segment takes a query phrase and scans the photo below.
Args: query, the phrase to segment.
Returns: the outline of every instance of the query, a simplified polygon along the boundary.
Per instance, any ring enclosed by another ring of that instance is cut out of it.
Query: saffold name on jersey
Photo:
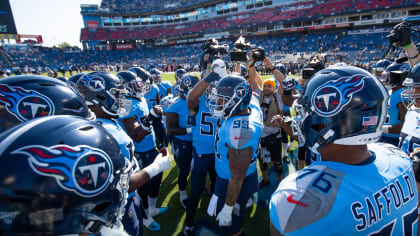
[[[404,205],[415,198],[415,186],[412,179],[408,174],[402,175],[403,181],[396,179],[375,193],[368,197],[364,197],[364,201],[356,201],[351,204],[351,211],[355,220],[360,223],[356,225],[356,231],[362,231],[371,226],[379,222],[384,218],[386,209],[386,215],[390,215],[392,211],[398,209],[403,205]],[[414,176],[412,169],[411,171],[411,175]]]

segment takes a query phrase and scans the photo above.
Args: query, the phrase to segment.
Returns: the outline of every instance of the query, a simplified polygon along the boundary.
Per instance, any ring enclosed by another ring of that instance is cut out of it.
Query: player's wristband
[[[383,128],[383,133],[389,133],[389,130],[390,126],[388,125],[384,125]]]
[[[155,116],[153,117],[158,117],[158,116],[155,112],[153,108],[150,110],[151,115]]]
[[[191,127],[187,127],[186,130],[187,134],[193,133],[192,132],[192,128]]]
[[[291,95],[292,93],[292,91],[290,90],[283,90],[283,95]]]
[[[210,70],[213,68],[211,66],[207,66],[207,69]]]
[[[419,56],[418,52],[415,56],[409,57],[408,56],[407,54],[408,59],[414,59],[418,57]]]
[[[420,216],[420,208],[418,208],[418,213]]]
[[[144,130],[149,131],[150,131],[150,127],[151,126],[147,127],[142,123],[141,122],[141,126]]]

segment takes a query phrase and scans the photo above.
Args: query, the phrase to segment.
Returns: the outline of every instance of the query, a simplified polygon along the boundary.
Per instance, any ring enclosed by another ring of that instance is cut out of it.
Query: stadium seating
[[[95,66],[120,65],[130,66],[134,64],[146,66],[160,64],[189,64],[191,65],[198,64],[201,50],[202,43],[197,44],[156,46],[139,46],[141,47],[125,50],[87,50],[86,52],[78,51],[66,51],[56,48],[30,48],[21,53],[21,51],[0,49],[0,68],[11,68],[17,66],[22,68],[26,66],[33,68],[43,67],[48,67],[52,69],[57,69],[63,66],[74,65],[79,65],[87,68]],[[302,55],[310,55],[319,51],[319,46],[321,46],[323,51],[333,52],[339,54],[343,54],[348,62],[368,62],[378,58],[383,58],[388,47],[388,43],[385,37],[386,33],[354,34],[343,34],[343,32],[329,32],[331,33],[303,34],[299,34],[265,38],[249,38],[252,44],[264,47],[270,57],[283,60],[284,58],[293,59],[299,58]],[[152,37],[158,37],[163,28],[157,26],[150,29],[147,33],[139,31],[130,31],[127,29],[122,29],[111,33],[107,33],[107,37],[124,39],[142,36],[146,34]],[[179,29],[172,27],[168,27],[163,31],[167,33],[175,34],[189,30],[196,32],[200,30],[207,29],[206,24],[199,25],[195,24]],[[230,40],[221,40],[218,42],[222,44],[227,43],[232,49],[234,39]],[[395,57],[401,56],[401,50],[395,52]],[[229,60],[228,55],[224,55],[224,59]],[[416,37],[415,42],[419,41]]]

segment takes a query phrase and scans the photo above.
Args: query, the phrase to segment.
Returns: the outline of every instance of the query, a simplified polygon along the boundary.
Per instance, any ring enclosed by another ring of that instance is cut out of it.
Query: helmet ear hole
[[[101,203],[95,206],[92,210],[93,211],[98,212],[96,213],[100,213],[102,212],[108,208],[108,206],[110,206],[112,202],[104,202],[102,203]]]
[[[318,132],[322,130],[328,126],[325,124],[314,124],[316,125],[312,125],[311,128],[316,131]]]
[[[79,128],[80,131],[88,131],[94,128],[95,127],[90,126],[86,126],[86,127]]]
[[[101,95],[100,95],[95,96],[101,100],[101,101],[105,101],[107,99],[105,97]]]

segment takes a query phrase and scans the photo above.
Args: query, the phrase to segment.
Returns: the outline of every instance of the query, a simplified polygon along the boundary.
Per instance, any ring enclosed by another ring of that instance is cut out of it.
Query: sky
[[[14,18],[18,34],[31,34],[42,35],[44,43],[42,44],[45,46],[50,46],[57,45],[63,42],[67,42],[73,45],[81,46],[79,41],[81,29],[83,26],[83,21],[80,12],[80,4],[100,4],[101,0],[9,0]]]

